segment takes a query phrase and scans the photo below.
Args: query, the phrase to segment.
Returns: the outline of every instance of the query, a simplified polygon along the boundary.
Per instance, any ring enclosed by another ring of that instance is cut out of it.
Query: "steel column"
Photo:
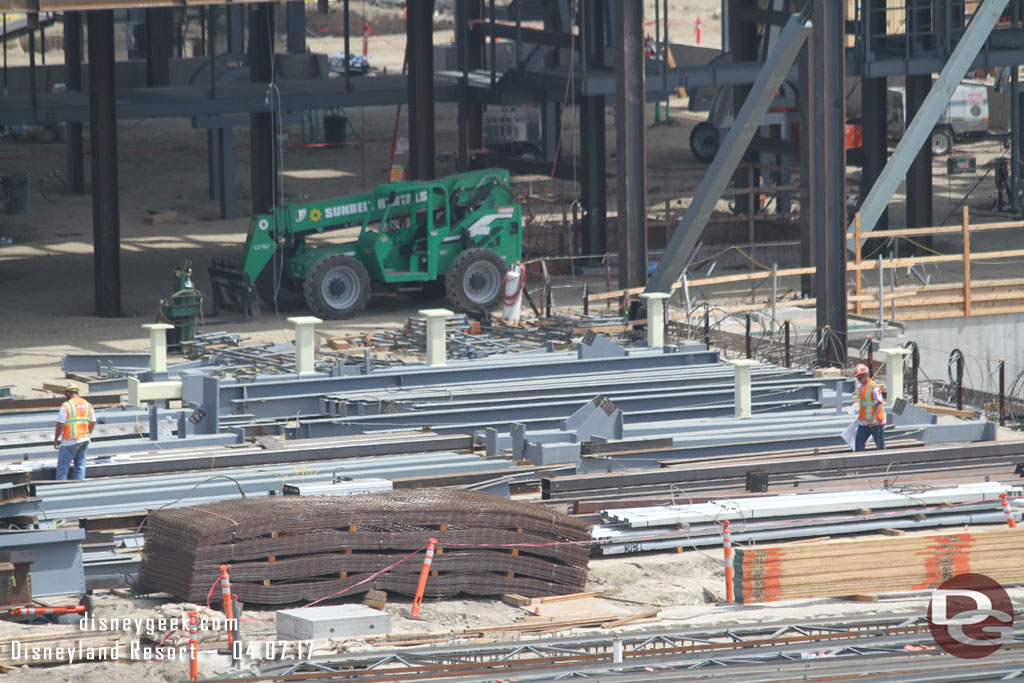
[[[800,206],[809,208],[800,211],[800,267],[811,268],[814,261],[813,256],[814,235],[812,214],[809,209],[811,203],[813,175],[802,171],[799,175],[799,196]],[[810,65],[810,47],[806,43],[800,51],[798,59],[799,89],[800,93],[799,110],[800,130],[809,132],[811,124],[812,91]],[[809,134],[799,135],[799,152],[801,168],[808,169],[812,167],[812,152],[813,140]],[[815,282],[812,274],[802,274],[800,278],[801,286],[801,295],[805,298],[813,298],[815,294],[814,288]]]
[[[862,119],[863,178],[861,184],[863,197],[874,184],[884,168],[888,156],[887,141],[887,82],[885,77],[863,80],[861,85]],[[876,6],[877,0],[862,0],[863,13],[862,20],[867,30],[864,42],[867,46],[869,36],[873,40],[877,40],[886,34],[884,3],[880,9]],[[876,226],[883,230],[888,228],[888,211],[886,207],[882,212]],[[868,45],[866,58],[870,59],[870,45]]]
[[[231,54],[241,54],[244,50],[244,23],[245,19],[244,8],[242,5],[228,5],[226,8],[227,32],[227,52]]]
[[[1010,176],[1009,197],[1010,207],[1013,212],[1019,213],[1021,208],[1020,197],[1020,190],[1021,136],[1022,110],[1020,98],[1020,82],[1017,68],[1012,68],[1011,74],[1010,159]]]
[[[646,190],[646,159],[644,123],[645,65],[642,3],[626,0],[616,0],[615,6],[617,31],[615,46],[616,106],[617,116],[616,136],[617,162],[617,205],[619,286],[625,288],[643,286],[647,281]]]
[[[731,23],[727,25],[723,24],[723,34],[730,34],[731,44],[735,46],[734,59],[738,62],[757,62],[761,57],[758,51],[759,38],[757,23],[745,17],[744,8],[751,3],[747,0],[729,0],[735,10],[731,15]],[[740,85],[732,88],[732,99],[733,111],[738,111],[751,92],[750,86]],[[741,194],[734,197],[736,212],[741,215],[756,212],[756,206],[750,204],[748,195]],[[733,176],[734,185],[737,189],[749,187],[750,179],[747,169],[738,169]],[[748,149],[744,154],[741,163],[757,164],[760,160],[760,153]]]
[[[897,147],[861,207],[861,235],[873,230],[889,200],[913,161],[917,151],[926,143],[939,116],[945,108],[953,92],[966,73],[1010,0],[983,0],[949,59],[945,63],[938,78],[925,99],[917,115],[909,124]],[[854,230],[851,222],[848,230]]]
[[[810,121],[809,137],[813,142],[811,154],[812,166],[808,171],[812,178],[811,212],[813,223],[816,272],[817,324],[819,329],[829,326],[839,340],[836,350],[841,357],[829,359],[841,366],[845,363],[847,332],[846,302],[845,175],[845,66],[844,41],[845,3],[837,3],[832,0],[813,0],[813,28],[810,45],[813,116]],[[830,350],[828,343],[817,350],[819,362],[823,361]]]
[[[810,26],[800,15],[792,15],[769,53],[764,66],[721,146],[720,150],[704,176],[691,204],[673,235],[657,268],[646,288],[648,292],[670,292],[673,285],[682,273],[692,250],[740,160],[810,32]]]
[[[920,148],[915,155],[906,175],[906,227],[924,227],[933,225],[932,168],[932,159],[931,146],[927,141]],[[922,108],[931,86],[931,75],[907,76],[906,81],[906,120],[912,120]],[[920,243],[924,243],[929,247],[930,238],[922,236],[914,239]],[[907,251],[916,251],[911,244]]]
[[[219,202],[220,215],[223,220],[237,217],[237,211],[235,197],[233,147],[233,129],[229,127],[221,127],[216,129],[216,148],[215,152],[217,159],[217,180],[219,184],[217,195]]]
[[[82,16],[80,12],[66,12],[64,17],[66,89],[70,91],[82,91]],[[69,192],[76,195],[85,193],[84,155],[83,126],[82,121],[73,121],[67,123],[67,171]]]
[[[118,191],[116,85],[114,50],[114,19],[112,10],[88,11],[88,41],[90,84],[91,179],[92,189],[94,257],[94,294],[96,315],[100,317],[121,317],[119,196]]]
[[[287,51],[290,54],[304,54],[306,50],[305,2],[301,0],[286,2],[286,9]]]
[[[435,155],[433,29],[434,0],[410,0],[406,5],[408,14],[406,23],[408,68],[408,106],[410,179],[427,180],[435,178]]]
[[[483,149],[484,145],[483,119],[484,115],[483,105],[468,98],[468,72],[481,69],[484,61],[484,45],[482,32],[469,30],[469,22],[483,18],[483,0],[456,0],[456,10],[455,35],[457,46],[458,69],[463,73],[458,104],[458,145],[457,162],[461,171],[468,170],[472,151]]]
[[[173,8],[150,8],[145,10],[146,69],[147,73],[147,86],[168,86],[170,82],[169,69],[169,63],[172,41]]]
[[[267,213],[277,204],[276,187],[275,129],[273,111],[250,114],[251,193],[253,214]],[[273,4],[260,3],[251,5],[249,11],[250,20],[249,47],[250,82],[270,83],[273,75],[273,60],[272,39],[274,35]],[[273,106],[278,102],[277,95],[268,86],[268,99]]]
[[[582,97],[579,108],[582,150],[582,197],[583,211],[582,252],[588,255],[604,254],[607,250],[607,226],[605,100],[604,96]],[[603,66],[606,45],[604,3],[597,2],[582,6],[580,19],[582,39],[586,47],[583,58],[586,69]]]

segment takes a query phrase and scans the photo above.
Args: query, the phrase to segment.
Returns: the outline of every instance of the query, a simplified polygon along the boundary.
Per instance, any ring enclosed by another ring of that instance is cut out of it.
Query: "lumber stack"
[[[983,574],[1004,585],[1024,583],[1024,570],[1021,565],[1024,554],[1024,530],[1002,529],[930,535],[900,536],[874,540],[846,540],[737,549],[735,554],[734,589],[737,602],[749,603],[796,599],[861,595],[933,589],[952,576],[970,572]]]
[[[425,597],[447,597],[460,593],[487,595],[515,593],[531,597],[579,592],[585,585],[590,539],[585,524],[559,512],[482,493],[458,489],[416,489],[369,495],[308,497],[292,496],[223,501],[186,508],[158,510],[149,517],[140,581],[147,591],[164,591],[187,601],[203,602],[220,573],[219,566],[229,564],[232,589],[243,602],[274,604],[313,600],[341,593],[349,596],[374,589],[414,596],[423,561],[422,550],[430,538],[436,538],[438,548],[426,586]]]

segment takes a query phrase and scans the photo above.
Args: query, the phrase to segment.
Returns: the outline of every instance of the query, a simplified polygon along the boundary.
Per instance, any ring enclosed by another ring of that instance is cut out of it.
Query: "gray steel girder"
[[[905,133],[860,208],[862,244],[866,240],[863,236],[872,231],[899,184],[906,174],[919,150],[929,137],[940,115],[998,21],[1009,0],[984,0],[974,15],[949,59],[945,64],[918,112],[908,126]],[[848,232],[853,232],[854,226],[851,221]]]

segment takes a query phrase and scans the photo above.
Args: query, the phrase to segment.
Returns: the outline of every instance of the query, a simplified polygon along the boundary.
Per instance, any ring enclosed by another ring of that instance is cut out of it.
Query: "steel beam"
[[[605,98],[601,96],[581,98],[579,107],[582,153],[582,202],[583,206],[582,253],[588,255],[599,255],[607,252],[607,224]],[[583,58],[587,69],[603,67],[606,43],[604,27],[605,22],[603,1],[580,5],[581,39],[586,45]]]
[[[94,286],[95,314],[100,317],[121,317],[119,194],[118,188],[116,82],[114,67],[114,31],[113,10],[101,10],[88,12],[90,88],[90,113],[94,265]]]
[[[793,15],[769,53],[762,71],[728,133],[684,216],[672,237],[646,289],[647,292],[671,292],[671,287],[681,275],[689,256],[716,204],[760,123],[810,32],[810,25],[800,15]]]
[[[542,490],[546,499],[552,493],[649,485],[743,478],[748,469],[763,469],[771,474],[795,474],[805,472],[885,466],[893,461],[893,455],[884,451],[866,451],[806,457],[795,456],[785,459],[773,459],[769,463],[752,456],[748,461],[728,464],[701,466],[665,467],[657,471],[620,472],[602,475],[598,474],[542,479]],[[984,460],[982,459],[1024,455],[1024,444],[1009,442],[991,442],[982,444],[957,445],[937,448],[899,449],[899,460],[901,464]]]
[[[233,4],[227,3],[226,8],[227,36],[227,52],[230,54],[242,54],[245,50],[244,44],[245,26],[245,6],[240,4]]]
[[[906,227],[924,227],[933,225],[932,162],[931,146],[927,141],[916,152],[906,174]],[[930,75],[916,75],[906,77],[905,87],[906,101],[906,121],[912,121],[920,111],[932,86]],[[914,241],[930,246],[930,237],[920,236]],[[905,249],[916,254],[916,248],[912,245],[901,245],[901,252]]]
[[[69,12],[64,14],[65,63],[66,89],[70,91],[82,91],[82,14],[77,12]],[[85,188],[83,126],[81,121],[67,123],[67,171],[69,192],[75,195],[84,194]]]
[[[435,177],[434,75],[433,48],[433,0],[409,0],[406,5],[408,15],[406,23],[407,37],[406,53],[408,64],[408,103],[410,179],[429,180]]]
[[[0,535],[0,551],[32,550],[36,553],[31,568],[32,598],[85,593],[85,586],[80,542],[85,539],[86,533],[84,529],[73,529],[26,531],[6,531]],[[90,15],[99,13],[112,14],[111,10],[97,12],[93,10]],[[112,40],[107,49],[113,50]]]
[[[173,8],[150,8],[145,10],[146,67],[148,87],[170,85],[170,77],[169,64],[172,41]]]
[[[306,50],[306,27],[305,2],[301,0],[286,2],[287,53],[291,54],[305,54]]]
[[[810,43],[811,88],[810,97],[812,113],[806,133],[811,141],[811,167],[802,169],[812,180],[809,210],[812,218],[816,276],[816,324],[819,329],[830,328],[838,343],[823,343],[817,350],[818,366],[844,366],[847,342],[846,283],[845,93],[844,31],[845,3],[837,3],[832,0],[813,0],[813,28]]]
[[[866,78],[861,82],[862,116],[861,122],[862,134],[863,170],[861,185],[863,198],[882,172],[888,157],[887,137],[887,82],[885,76],[875,78]],[[876,4],[879,0],[862,0],[863,14],[868,20],[862,23],[866,33],[864,43],[879,36],[884,36],[886,31],[884,4],[881,12]],[[883,230],[888,228],[888,208],[882,211],[876,226]]]
[[[268,213],[281,199],[277,194],[276,136],[273,109],[280,106],[279,94],[268,84],[266,96],[270,111],[252,113],[250,125],[251,184],[252,212],[257,214]],[[269,4],[255,4],[249,6],[249,60],[250,82],[270,84],[273,78],[273,59],[272,42],[274,34],[274,6]]]
[[[458,146],[457,161],[459,169],[463,171],[468,169],[472,152],[484,149],[483,104],[468,97],[469,72],[483,69],[484,59],[484,38],[481,33],[468,30],[470,21],[483,19],[483,0],[456,0],[456,9],[455,34],[457,50],[457,63],[461,76],[459,84],[458,113]]]
[[[994,28],[1009,0],[983,0],[922,104],[921,109],[909,124],[896,149],[860,208],[862,234],[872,231],[902,178],[907,172],[918,152],[927,141],[940,115],[945,108],[951,96]],[[847,232],[853,232],[852,221]]]
[[[617,171],[618,275],[620,288],[642,287],[647,281],[646,180],[646,159],[644,118],[645,68],[643,20],[643,4],[630,0],[616,0],[615,5],[617,31],[615,35],[615,61],[617,122],[616,131]]]

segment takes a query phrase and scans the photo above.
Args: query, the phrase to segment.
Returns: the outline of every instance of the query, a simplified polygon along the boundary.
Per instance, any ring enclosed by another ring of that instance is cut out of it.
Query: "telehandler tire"
[[[291,284],[280,272],[276,273],[280,279],[279,285],[275,286],[273,267],[267,267],[256,280],[255,287],[263,303],[271,310],[275,310],[275,294],[276,296],[276,310],[283,311],[305,310],[307,305],[302,285]]]
[[[316,261],[306,277],[303,288],[306,302],[311,310],[326,319],[348,319],[364,309],[370,295],[370,278],[365,268],[359,260],[351,256],[340,254],[329,254]]]
[[[477,311],[481,308],[492,309],[501,301],[501,282],[507,270],[505,262],[499,255],[487,249],[479,248],[472,248],[464,251],[454,259],[445,278],[448,300],[456,309],[464,311]]]

